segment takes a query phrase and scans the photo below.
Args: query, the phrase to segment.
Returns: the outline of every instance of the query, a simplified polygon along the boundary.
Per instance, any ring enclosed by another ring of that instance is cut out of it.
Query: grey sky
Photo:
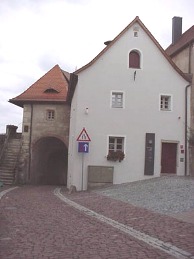
[[[87,63],[97,55],[104,47],[103,42],[114,38],[138,15],[142,21],[161,45],[165,49],[171,42],[171,22],[173,16],[179,16],[183,17],[183,32],[189,28],[194,24],[194,15],[193,17],[194,4],[194,0],[137,0],[135,1],[127,0],[22,0],[0,0],[0,29],[1,33],[0,44],[0,127],[0,133],[5,132],[5,128],[6,124],[13,124],[21,126],[22,120],[22,109],[12,104],[8,103],[8,100],[16,96],[25,90],[55,65],[57,64],[66,71],[71,72]]]

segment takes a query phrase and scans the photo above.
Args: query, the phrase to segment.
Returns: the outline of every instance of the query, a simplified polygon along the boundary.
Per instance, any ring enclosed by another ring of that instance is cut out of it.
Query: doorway
[[[161,164],[161,174],[176,174],[177,160],[177,143],[164,143],[163,141],[162,146]]]
[[[32,160],[30,176],[30,182],[34,184],[39,184],[46,185],[44,184],[53,185],[67,185],[67,172],[68,152],[67,148],[62,141],[55,137],[44,137],[37,141],[34,146],[32,150]]]

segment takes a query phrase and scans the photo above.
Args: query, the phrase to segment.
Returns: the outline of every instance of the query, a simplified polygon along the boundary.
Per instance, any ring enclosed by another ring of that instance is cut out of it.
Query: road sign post
[[[82,190],[83,190],[84,174],[83,175],[84,167],[84,155],[85,153],[89,153],[89,143],[91,140],[85,128],[83,128],[79,135],[77,139],[78,145],[78,152],[81,153],[82,153]]]

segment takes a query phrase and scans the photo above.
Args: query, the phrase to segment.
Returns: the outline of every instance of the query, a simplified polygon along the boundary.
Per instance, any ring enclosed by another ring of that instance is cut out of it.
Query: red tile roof
[[[194,42],[194,25],[190,28],[185,32],[184,32],[180,38],[175,44],[171,44],[166,50],[166,52],[169,56],[173,57],[175,55],[190,44],[190,43]]]
[[[42,102],[65,102],[67,98],[68,87],[69,77],[69,73],[60,69],[59,65],[56,65],[37,81],[28,88],[28,89],[18,96],[8,101],[12,103],[22,107],[25,103]]]
[[[168,61],[174,68],[183,78],[189,82],[190,80],[190,78],[181,71],[175,64],[172,60],[167,54],[158,42],[151,33],[146,27],[143,23],[139,18],[137,15],[136,18],[122,31],[98,54],[93,60],[73,73],[78,74],[82,71],[86,69],[90,66],[104,54],[125,32],[137,22],[146,33],[151,39],[153,41],[160,51]]]

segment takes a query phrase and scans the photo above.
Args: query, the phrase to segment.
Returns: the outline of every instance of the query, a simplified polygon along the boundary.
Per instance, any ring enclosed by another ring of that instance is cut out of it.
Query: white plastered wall
[[[87,169],[88,165],[93,165],[114,166],[114,184],[150,178],[144,175],[145,143],[145,133],[155,133],[155,156],[154,177],[160,176],[161,166],[161,141],[178,142],[177,163],[177,175],[184,175],[184,163],[180,161],[180,145],[184,145],[185,106],[184,101],[185,86],[188,84],[173,68],[145,32],[140,27],[138,37],[133,37],[133,30],[131,28],[91,66],[78,74],[78,82],[72,102],[70,129],[69,166],[68,172],[69,184],[74,184],[80,191],[82,184],[82,167],[83,169],[84,181],[83,185],[85,190],[87,187]],[[108,146],[107,141],[109,135],[118,136],[125,136],[125,158],[121,163],[107,161]],[[77,152],[77,138],[84,126],[91,138],[90,149],[89,153],[83,155]],[[141,69],[132,69],[128,68],[128,54],[133,48],[141,51],[142,65]],[[123,109],[114,109],[110,107],[110,99],[111,91],[123,91],[125,100],[125,104]],[[172,111],[166,112],[159,111],[159,96],[164,93],[172,96],[173,100],[173,107]],[[88,108],[88,114],[84,113],[86,108]],[[136,71],[136,77],[134,81],[134,71]]]

